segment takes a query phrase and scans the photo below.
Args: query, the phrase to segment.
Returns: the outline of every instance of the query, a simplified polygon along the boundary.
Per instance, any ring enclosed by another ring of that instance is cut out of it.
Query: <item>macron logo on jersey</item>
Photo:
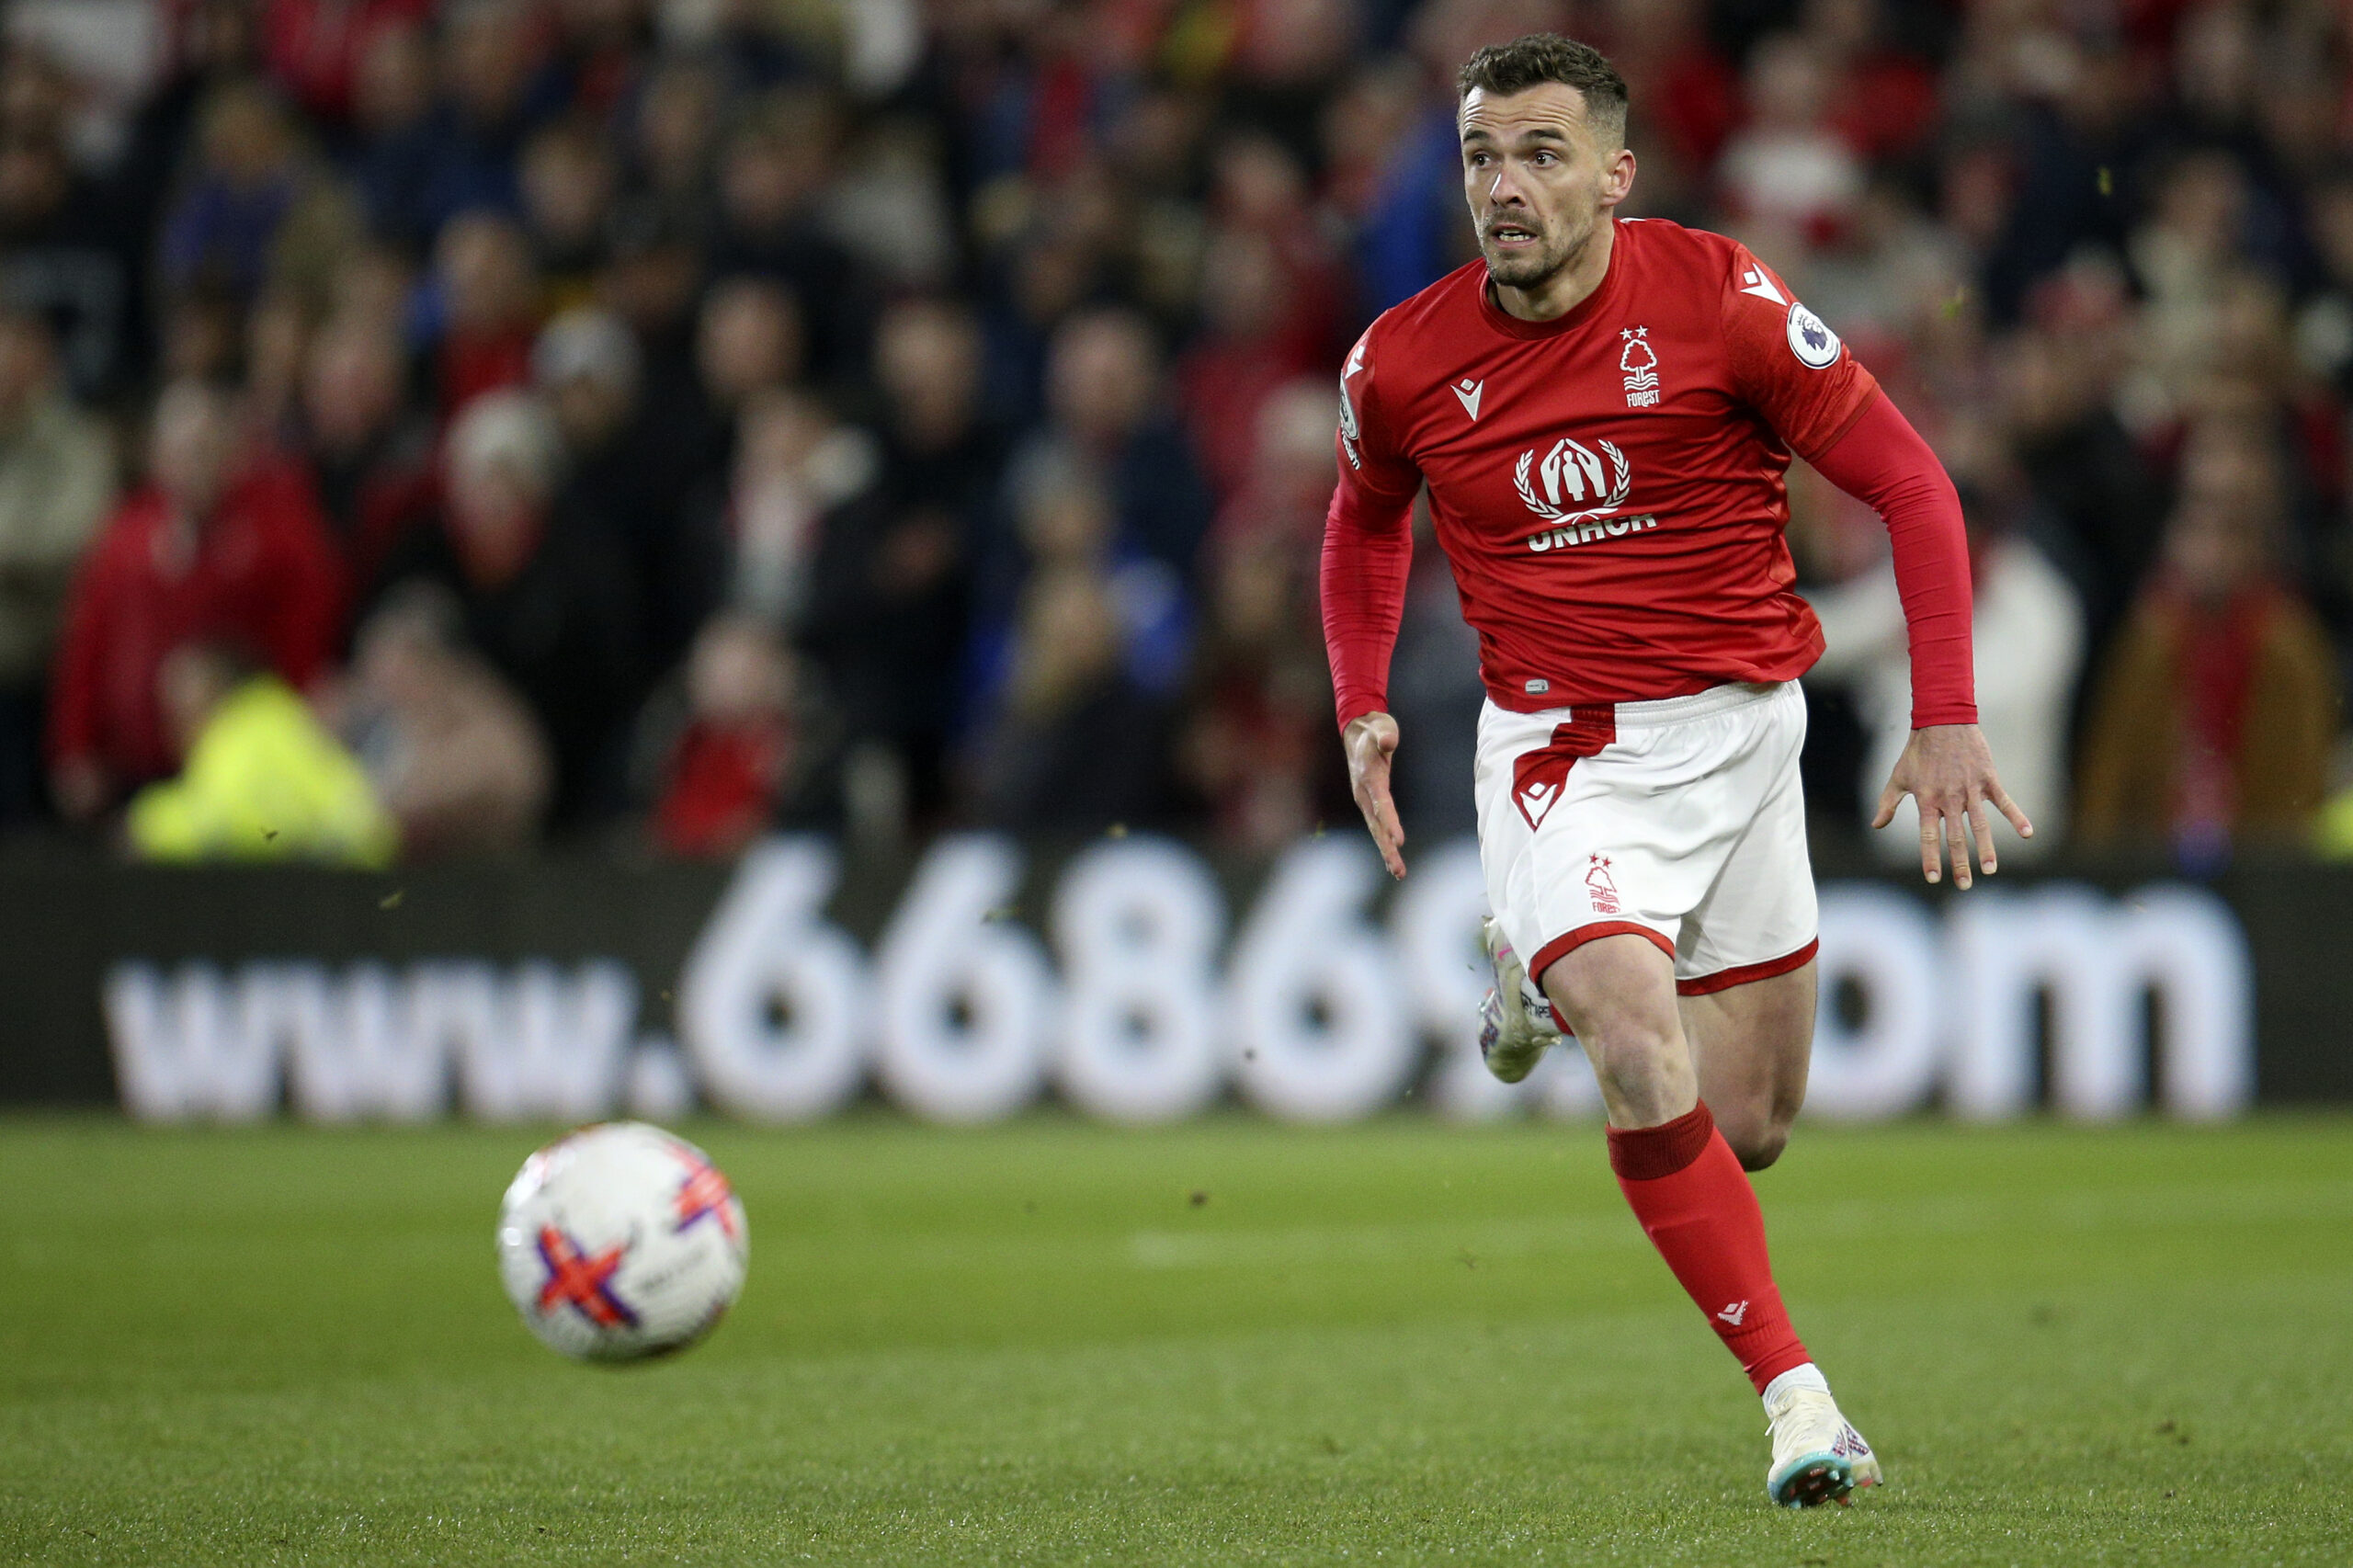
[[[1479,416],[1483,392],[1483,381],[1475,381],[1466,378],[1459,383],[1449,388],[1460,402],[1469,417],[1475,423]]]
[[[1776,286],[1772,279],[1759,268],[1750,267],[1743,273],[1743,293],[1767,300],[1778,305],[1787,306],[1790,301]]]

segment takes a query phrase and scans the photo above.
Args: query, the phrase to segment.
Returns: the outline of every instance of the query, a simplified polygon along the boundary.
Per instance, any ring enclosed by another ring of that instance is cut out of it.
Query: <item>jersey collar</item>
[[[1560,317],[1546,321],[1526,321],[1505,311],[1495,299],[1492,281],[1482,262],[1477,293],[1482,318],[1496,330],[1511,337],[1532,340],[1551,338],[1576,331],[1594,317],[1613,293],[1621,271],[1628,233],[1627,227],[1613,218],[1611,254],[1603,279],[1591,294]]]

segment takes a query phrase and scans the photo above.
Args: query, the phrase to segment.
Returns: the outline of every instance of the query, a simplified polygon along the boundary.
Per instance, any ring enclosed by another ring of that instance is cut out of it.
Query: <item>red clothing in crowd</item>
[[[1410,560],[1412,500],[1426,482],[1438,540],[1452,565],[1491,699],[1514,712],[1687,695],[1723,683],[1788,681],[1810,667],[1823,649],[1819,624],[1793,587],[1784,476],[1793,449],[1883,509],[1913,624],[1915,724],[1974,722],[1966,547],[1958,504],[1933,457],[1844,346],[1743,245],[1662,221],[1618,222],[1608,271],[1595,293],[1554,322],[1521,322],[1490,298],[1485,263],[1474,262],[1381,316],[1344,367],[1339,481],[1327,519],[1323,577],[1324,618],[1341,722],[1385,706],[1387,672]],[[1845,438],[1868,427],[1861,450],[1844,450]]]
[[[439,410],[444,425],[453,422],[475,398],[509,388],[528,386],[531,381],[530,358],[536,337],[530,328],[518,326],[489,335],[451,331],[443,340],[437,357],[437,380]]]
[[[705,719],[693,722],[680,738],[669,761],[665,788],[654,812],[654,836],[665,852],[687,857],[724,857],[737,853],[767,829],[773,819],[775,800],[790,756],[790,731],[784,720],[724,724]]]
[[[91,760],[103,765],[119,784],[167,776],[177,766],[160,709],[157,675],[171,650],[193,640],[239,642],[300,687],[318,675],[333,651],[344,611],[344,577],[307,483],[282,463],[256,468],[232,485],[189,551],[169,525],[170,511],[160,493],[144,489],[123,503],[85,558],[73,592],[53,671],[49,746],[52,762]]]
[[[269,71],[307,110],[337,121],[349,116],[357,71],[378,33],[390,25],[429,22],[436,0],[267,0],[259,34]]]

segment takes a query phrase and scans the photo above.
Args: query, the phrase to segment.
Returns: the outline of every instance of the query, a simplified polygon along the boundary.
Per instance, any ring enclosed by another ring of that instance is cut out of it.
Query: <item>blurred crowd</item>
[[[1737,234],[1849,340],[1953,472],[1972,529],[1983,718],[2010,787],[2053,842],[2159,846],[2194,865],[2262,840],[2353,851],[2353,794],[2332,804],[2353,624],[2353,36],[2332,4],[2102,0],[12,0],[0,66],[0,826],[111,835],[155,858],[307,856],[364,865],[590,839],[720,856],[779,825],[889,846],[955,823],[1077,835],[1124,824],[1196,833],[1245,853],[1352,821],[1314,606],[1341,355],[1370,316],[1472,257],[1452,125],[1454,67],[1478,44],[1551,28],[1597,42],[1630,77],[1640,174],[1630,210]],[[1907,723],[1903,617],[1878,520],[1800,469],[1791,542],[1831,646],[1810,687],[1809,787],[1822,833],[1858,832]],[[1442,557],[1421,550],[1392,679],[1404,821],[1423,843],[1468,827],[1476,659]]]

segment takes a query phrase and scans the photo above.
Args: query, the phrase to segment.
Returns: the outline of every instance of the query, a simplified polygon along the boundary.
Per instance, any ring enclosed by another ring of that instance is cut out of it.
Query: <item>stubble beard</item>
[[[1489,245],[1483,224],[1481,233],[1481,249],[1488,266],[1490,277],[1497,286],[1529,291],[1540,288],[1571,264],[1590,241],[1595,226],[1590,221],[1574,233],[1547,223],[1542,231],[1543,241],[1533,252],[1498,256]]]

